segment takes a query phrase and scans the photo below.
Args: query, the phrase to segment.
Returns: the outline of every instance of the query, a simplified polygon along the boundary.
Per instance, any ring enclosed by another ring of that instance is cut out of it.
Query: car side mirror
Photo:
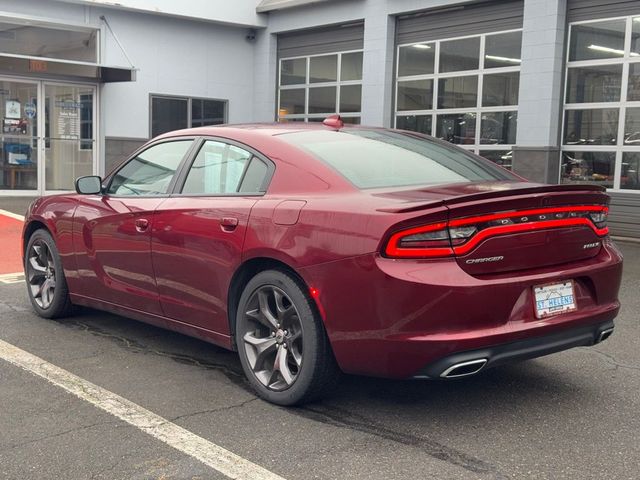
[[[102,180],[100,176],[84,176],[78,178],[75,183],[75,188],[77,193],[87,195],[96,194],[100,194],[102,191]]]

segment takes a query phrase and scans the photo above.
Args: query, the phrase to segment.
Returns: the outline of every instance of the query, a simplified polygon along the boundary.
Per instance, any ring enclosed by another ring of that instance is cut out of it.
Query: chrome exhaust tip
[[[483,358],[454,364],[442,372],[440,375],[441,378],[458,378],[473,375],[479,372],[487,363],[489,359]]]
[[[601,331],[598,336],[596,343],[600,343],[609,338],[612,334],[614,330],[614,326]]]

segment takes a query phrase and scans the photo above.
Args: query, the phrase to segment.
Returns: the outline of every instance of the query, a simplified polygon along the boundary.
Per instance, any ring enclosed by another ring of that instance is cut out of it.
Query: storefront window
[[[624,55],[624,46],[626,23],[624,19],[606,21],[590,22],[582,24],[574,24],[571,28],[571,32],[569,52],[569,61],[579,61],[609,59],[622,58]]]
[[[511,168],[512,149],[516,138],[522,34],[521,30],[516,30],[452,39],[445,39],[399,46],[397,52],[396,109],[396,128],[418,131],[458,144],[507,168]]]
[[[462,76],[458,77],[444,78],[438,81],[438,109],[457,108],[474,108],[477,104],[478,80],[478,76]]]
[[[440,42],[440,55],[439,60],[440,64],[439,69],[440,72],[453,72],[469,70],[477,70],[479,67],[479,59],[480,37],[472,37],[463,39],[444,41]]]
[[[621,178],[621,188],[624,189],[640,190],[640,152],[625,152],[623,155]]]
[[[610,102],[616,102],[620,100],[621,87],[622,83],[622,65],[607,66],[577,67],[568,69],[567,86],[567,103],[587,103]]]
[[[315,83],[336,82],[337,78],[337,55],[330,55],[326,56],[310,57],[310,68],[309,79],[310,83]]]
[[[436,136],[452,143],[457,144],[472,145],[475,143],[476,131],[476,113],[461,113],[459,114],[437,115]]]
[[[582,151],[563,151],[562,155],[561,172],[561,177],[562,183],[594,183],[609,188],[613,188],[614,184],[615,160],[616,152]]]
[[[418,44],[400,47],[398,51],[398,75],[402,77],[406,76],[432,74],[434,73],[435,57],[435,43],[429,44]]]
[[[638,161],[640,150],[640,16],[573,23],[570,27],[562,142],[561,183],[592,182],[608,188],[638,190]]]
[[[362,67],[363,55],[361,51],[309,56],[280,60],[278,99],[278,121],[322,121],[330,114],[339,113],[345,123],[359,123],[362,106]]]
[[[37,186],[37,171],[38,161],[37,134],[36,130],[39,112],[35,101],[37,97],[37,85],[33,83],[6,81],[0,81],[0,190],[35,190]]]
[[[309,89],[308,112],[311,113],[321,113],[325,114],[334,113],[336,110],[337,87],[317,87]]]
[[[568,110],[565,115],[564,136],[564,145],[615,145],[617,140],[619,109],[601,108],[603,109],[577,110]]]
[[[226,122],[226,101],[219,100],[177,97],[151,96],[151,136],[154,137],[170,131],[187,128],[221,124]]]
[[[410,110],[423,110],[432,108],[433,96],[433,80],[429,79],[421,80],[398,82],[397,93],[397,111]]]
[[[409,130],[431,135],[432,131],[432,115],[406,115],[408,116],[399,115],[396,119],[396,128],[400,129]]]
[[[517,106],[519,95],[519,72],[510,72],[506,73],[490,74],[484,75],[483,94],[482,107],[502,106]]]
[[[486,36],[484,66],[486,68],[502,68],[506,66],[518,66],[521,62],[521,55],[522,31],[515,31],[501,34]]]

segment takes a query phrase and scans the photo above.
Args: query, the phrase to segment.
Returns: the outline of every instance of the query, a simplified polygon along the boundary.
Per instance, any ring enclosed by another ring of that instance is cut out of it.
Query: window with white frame
[[[479,154],[507,168],[511,168],[512,150],[516,137],[522,34],[521,29],[488,34],[432,41],[399,46],[397,52],[396,97],[396,128],[422,132],[448,141]]]
[[[362,88],[362,66],[363,54],[361,50],[345,52],[281,59],[279,65],[278,114],[278,121],[303,121],[308,122],[321,121],[331,114],[339,113],[345,123],[360,123]]]
[[[560,179],[562,183],[593,182],[614,190],[640,191],[640,17],[626,17],[574,23],[570,25],[566,78]]]

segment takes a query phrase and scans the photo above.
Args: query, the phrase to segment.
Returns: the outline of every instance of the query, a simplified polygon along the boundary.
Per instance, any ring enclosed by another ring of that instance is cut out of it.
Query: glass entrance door
[[[38,188],[38,144],[38,82],[0,80],[0,191],[31,191],[35,194]]]
[[[45,115],[44,122],[44,173],[43,183],[45,193],[74,190],[74,180],[80,176],[93,174],[95,170],[95,86],[44,83],[44,92]]]

